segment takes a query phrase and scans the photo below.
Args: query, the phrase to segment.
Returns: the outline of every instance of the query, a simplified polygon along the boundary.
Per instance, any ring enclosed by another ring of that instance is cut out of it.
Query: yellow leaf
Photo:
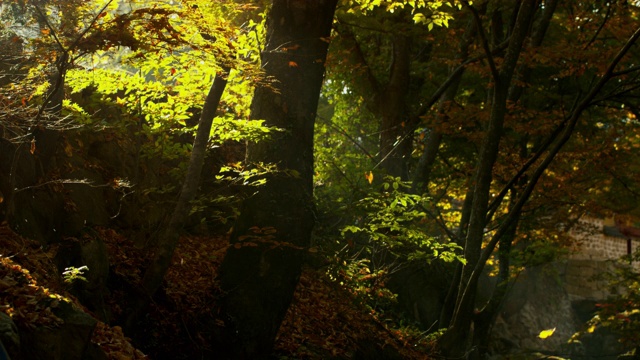
[[[370,184],[371,184],[374,178],[373,174],[370,170],[369,172],[365,172],[365,177]]]
[[[595,331],[596,325],[591,325],[587,330],[588,333],[593,333]]]
[[[553,335],[556,329],[557,328],[552,328],[554,329],[549,329],[541,331],[538,336],[541,339],[545,339]]]

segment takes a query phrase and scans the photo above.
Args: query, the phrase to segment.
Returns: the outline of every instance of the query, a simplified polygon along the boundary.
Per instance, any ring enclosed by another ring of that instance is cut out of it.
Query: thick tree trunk
[[[228,352],[225,356],[235,359],[265,359],[271,352],[278,329],[291,301],[301,270],[301,266],[308,246],[314,221],[312,189],[313,165],[313,131],[332,22],[337,0],[274,0],[267,22],[267,45],[261,57],[266,76],[276,80],[269,85],[256,88],[252,105],[252,118],[265,120],[266,125],[280,127],[283,131],[274,133],[272,139],[248,146],[248,160],[252,163],[268,163],[277,165],[277,170],[265,176],[266,182],[253,196],[245,201],[231,237],[231,244],[219,271],[219,279],[222,290],[222,310],[226,319],[221,342]]]

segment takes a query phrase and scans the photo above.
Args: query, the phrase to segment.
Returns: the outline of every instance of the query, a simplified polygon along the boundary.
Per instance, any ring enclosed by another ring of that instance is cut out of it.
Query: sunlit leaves
[[[398,179],[389,178],[383,185],[383,191],[379,193],[374,193],[359,202],[359,207],[364,211],[365,217],[358,222],[358,224],[345,226],[342,230],[342,235],[347,238],[364,236],[364,240],[385,248],[393,252],[400,251],[412,259],[419,259],[429,261],[436,259],[448,261],[458,260],[463,261],[455,252],[461,248],[454,243],[438,239],[429,234],[424,224],[427,215],[425,211],[427,204],[430,200],[421,196],[407,193],[408,184],[402,182]]]
[[[416,24],[426,24],[430,32],[434,26],[441,26],[448,27],[449,21],[453,19],[452,13],[448,12],[447,7],[461,9],[462,5],[459,1],[436,1],[414,0],[403,0],[399,1],[393,0],[349,0],[348,3],[350,6],[349,13],[368,13],[378,8],[380,8],[390,13],[394,13],[405,9],[409,9],[413,15],[413,19]]]

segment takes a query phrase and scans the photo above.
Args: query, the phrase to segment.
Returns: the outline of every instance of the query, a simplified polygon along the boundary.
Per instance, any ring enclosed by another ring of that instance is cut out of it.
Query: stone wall
[[[577,251],[570,256],[570,259],[604,261],[617,259],[627,254],[627,238],[615,229],[614,218],[608,219],[589,219],[581,220],[580,223],[571,230],[571,234],[578,242]],[[635,238],[631,240],[631,252],[636,251],[640,246],[640,239]],[[633,265],[638,266],[638,264]]]
[[[565,262],[564,279],[565,288],[569,297],[572,301],[589,300],[595,301],[605,299],[609,293],[605,282],[595,280],[594,277],[612,269],[613,265],[610,260],[616,260],[628,253],[628,241],[631,241],[631,251],[633,252],[640,247],[640,238],[628,238],[618,231],[615,225],[614,219],[591,219],[582,220],[570,232],[577,242],[577,246]],[[636,269],[640,270],[640,262],[632,264]]]

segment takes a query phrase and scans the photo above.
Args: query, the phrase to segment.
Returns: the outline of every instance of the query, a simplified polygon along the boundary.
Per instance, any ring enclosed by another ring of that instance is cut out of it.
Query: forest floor
[[[292,303],[277,337],[275,352],[279,359],[319,359],[374,358],[381,356],[403,359],[427,359],[426,354],[434,354],[433,344],[425,339],[422,334],[409,328],[398,328],[386,321],[384,316],[365,306],[344,287],[327,276],[326,269],[314,269],[307,267],[303,272]],[[110,326],[100,321],[91,341],[102,347],[110,359],[155,359],[204,358],[216,353],[209,340],[210,334],[202,320],[216,311],[216,301],[219,293],[216,281],[217,269],[229,244],[226,236],[186,236],[182,237],[160,295],[152,305],[146,318],[145,333],[136,335],[136,343],[141,350],[135,348],[119,326]],[[0,228],[0,290],[4,293],[0,298],[4,305],[0,310],[10,315],[19,326],[55,326],[56,320],[48,307],[33,299],[50,299],[59,296],[69,299],[87,312],[91,313],[74,298],[69,284],[64,283],[54,262],[56,246],[44,249],[37,243],[16,235],[5,223]],[[107,245],[111,267],[108,294],[105,300],[109,312],[115,320],[122,312],[121,306],[127,297],[126,286],[113,286],[114,282],[138,284],[146,260],[145,253],[126,237],[111,228],[97,228],[93,236],[99,236]],[[12,279],[20,272],[30,278],[28,283]]]

